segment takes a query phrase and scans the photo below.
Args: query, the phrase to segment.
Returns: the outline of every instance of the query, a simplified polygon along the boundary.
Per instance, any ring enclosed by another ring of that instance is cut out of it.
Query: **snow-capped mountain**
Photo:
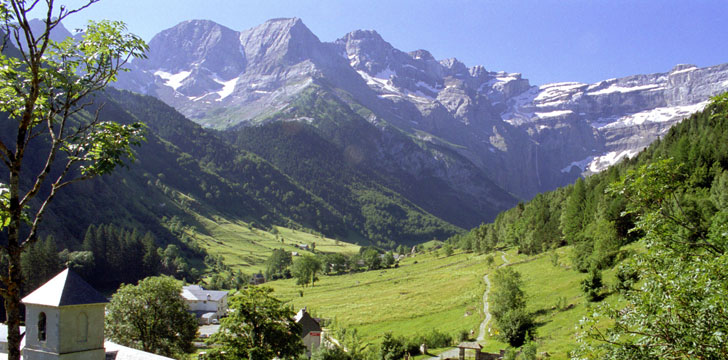
[[[476,169],[501,187],[523,199],[570,182],[583,173],[599,171],[623,157],[633,155],[685,116],[704,107],[711,96],[728,89],[728,64],[699,69],[689,65],[678,65],[671,72],[606,80],[594,84],[560,83],[533,86],[518,73],[488,71],[482,66],[468,67],[456,59],[437,60],[426,50],[403,52],[393,47],[374,31],[356,30],[331,43],[322,42],[298,19],[274,19],[241,33],[209,21],[187,21],[160,33],[150,41],[149,59],[132,63],[132,71],[123,76],[117,86],[157,97],[200,124],[220,129],[264,123],[279,118],[276,114],[290,110],[299,96],[313,86],[323,87],[384,134],[403,134],[410,139],[378,143],[376,153],[389,154],[389,166],[398,166],[416,175],[428,168],[456,187],[471,188],[472,169]],[[417,155],[401,153],[407,140],[419,144]],[[443,151],[456,155],[442,157]]]
[[[670,72],[606,80],[591,84],[569,82],[549,84],[531,88],[504,101],[505,108],[501,114],[504,121],[532,132],[535,139],[543,138],[539,133],[552,131],[567,123],[576,121],[590,126],[599,134],[598,141],[592,149],[592,153],[582,159],[577,159],[561,170],[567,172],[575,165],[582,171],[597,172],[627,156],[633,156],[659,136],[665,133],[672,125],[693,113],[702,110],[707,104],[710,97],[728,89],[728,64],[698,69],[695,65],[677,65]]]

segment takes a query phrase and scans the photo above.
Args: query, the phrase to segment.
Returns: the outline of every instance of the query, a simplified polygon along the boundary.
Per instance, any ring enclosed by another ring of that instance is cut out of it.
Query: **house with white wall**
[[[221,291],[207,290],[198,285],[189,285],[187,286],[183,286],[181,296],[187,305],[189,311],[196,314],[200,318],[206,314],[213,313],[216,315],[211,318],[208,314],[205,318],[216,319],[226,315],[228,308],[228,291]]]

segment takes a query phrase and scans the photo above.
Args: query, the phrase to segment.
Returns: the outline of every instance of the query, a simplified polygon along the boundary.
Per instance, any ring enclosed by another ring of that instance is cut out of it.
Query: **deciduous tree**
[[[294,313],[290,308],[271,295],[272,289],[264,287],[250,287],[239,292],[229,299],[230,315],[222,319],[219,331],[210,337],[208,342],[212,344],[218,344],[222,346],[211,351],[212,358],[233,359],[266,360],[275,358],[284,359],[296,358],[304,350],[300,335],[301,328],[293,319]]]
[[[194,316],[188,312],[184,300],[180,297],[181,287],[172,277],[150,277],[140,281],[137,285],[123,284],[113,296],[107,307],[105,330],[108,338],[120,344],[146,351],[168,356],[183,354],[193,350],[192,343],[197,331],[197,322]]]
[[[281,248],[279,249],[274,249],[271,255],[266,261],[265,279],[270,280],[284,278],[290,278],[290,272],[289,267],[292,263],[292,257],[291,252],[287,251]]]
[[[726,211],[718,200],[715,204],[718,210],[713,216],[710,231],[705,231],[684,201],[691,196],[685,180],[688,176],[682,165],[670,159],[654,161],[628,173],[621,181],[614,184],[609,191],[628,200],[627,211],[637,215],[636,227],[645,234],[646,253],[636,255],[624,277],[630,281],[638,276],[640,282],[633,288],[630,282],[619,287],[624,300],[616,305],[605,304],[582,321],[583,332],[575,359],[724,359],[728,357],[728,346],[724,335],[728,333],[728,281],[724,272],[728,265],[728,231]],[[604,318],[608,319],[608,328],[596,325]],[[728,105],[719,109],[724,119],[728,113]],[[715,103],[708,111],[716,111]]]
[[[146,46],[140,38],[126,33],[124,23],[110,21],[90,22],[80,40],[68,39],[59,43],[51,41],[51,32],[69,16],[81,11],[99,0],[89,0],[78,8],[56,7],[53,0],[1,0],[0,5],[0,25],[3,36],[0,46],[0,111],[13,132],[0,134],[0,162],[8,169],[7,185],[2,185],[0,207],[0,224],[7,233],[7,242],[2,249],[8,257],[7,273],[1,277],[4,286],[0,291],[4,299],[7,312],[9,360],[20,359],[20,309],[19,305],[22,285],[21,251],[37,238],[38,229],[48,205],[60,189],[72,183],[108,173],[134,156],[130,146],[139,144],[142,138],[143,125],[139,123],[123,125],[112,122],[100,121],[97,111],[88,118],[80,116],[82,111],[92,103],[90,95],[106,86],[130,58],[143,56]],[[43,27],[39,30],[32,30],[28,16],[32,10],[43,12]],[[30,166],[26,156],[41,157],[41,166]],[[19,47],[13,48],[10,40]]]
[[[292,273],[294,277],[296,277],[298,285],[306,286],[310,283],[313,287],[316,280],[318,280],[317,274],[321,272],[322,266],[321,261],[314,256],[304,255],[294,262],[292,268]]]
[[[513,346],[519,346],[523,344],[528,334],[534,326],[532,317],[526,310],[526,298],[522,288],[521,274],[508,267],[499,269],[495,274],[494,279],[494,289],[492,297],[492,313],[501,338]]]

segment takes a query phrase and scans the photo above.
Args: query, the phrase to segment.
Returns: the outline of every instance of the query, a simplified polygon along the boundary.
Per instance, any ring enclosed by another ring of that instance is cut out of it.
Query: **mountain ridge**
[[[374,30],[354,30],[331,42],[322,42],[297,18],[279,18],[243,31],[228,30],[238,35],[237,42],[231,34],[225,41],[227,49],[239,49],[233,58],[240,73],[236,78],[224,79],[213,69],[207,74],[191,68],[204,61],[188,61],[188,67],[175,73],[156,73],[155,67],[142,61],[132,63],[132,72],[122,76],[118,86],[158,97],[195,121],[209,127],[227,129],[238,125],[246,126],[279,117],[273,115],[286,110],[310,86],[326,86],[380,130],[392,126],[417,141],[447,146],[483,172],[500,187],[522,199],[528,199],[537,193],[573,182],[578,176],[600,170],[625,156],[634,154],[691,111],[699,110],[708,97],[728,88],[728,67],[721,65],[701,69],[680,65],[671,72],[610,79],[591,84],[558,83],[533,86],[519,73],[489,71],[481,65],[469,67],[455,58],[437,60],[426,50],[402,51],[392,46]],[[155,37],[150,43],[152,54],[162,38]],[[170,29],[190,26],[194,22],[186,22]]]

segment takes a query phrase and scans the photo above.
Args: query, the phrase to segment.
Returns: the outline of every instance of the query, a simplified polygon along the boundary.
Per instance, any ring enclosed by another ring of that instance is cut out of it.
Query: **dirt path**
[[[491,288],[491,283],[487,274],[482,278],[486,285],[486,289],[483,295],[483,313],[486,315],[483,321],[480,325],[478,337],[475,340],[479,342],[484,341],[486,333],[487,326],[491,320],[492,316],[489,310],[489,305],[488,298]],[[500,268],[505,266],[510,263],[505,256],[505,252],[502,252],[501,257],[503,263],[497,267]]]
[[[486,285],[486,289],[483,295],[483,310],[485,317],[483,321],[480,325],[478,336],[475,340],[479,342],[484,341],[486,332],[486,328],[492,317],[489,311],[488,295],[489,295],[491,288],[491,283],[487,274],[482,278]]]
[[[477,342],[482,342],[485,338],[487,326],[491,320],[492,316],[489,310],[489,305],[488,298],[491,288],[491,282],[487,273],[483,278],[484,283],[487,285],[483,295],[483,312],[485,315],[484,321],[480,324],[478,336],[476,339]],[[445,351],[437,356],[429,358],[429,360],[452,358],[457,358],[459,355],[459,348],[454,348]],[[501,252],[501,257],[503,263],[497,267],[500,268],[509,264],[509,262],[505,256],[505,252]]]

